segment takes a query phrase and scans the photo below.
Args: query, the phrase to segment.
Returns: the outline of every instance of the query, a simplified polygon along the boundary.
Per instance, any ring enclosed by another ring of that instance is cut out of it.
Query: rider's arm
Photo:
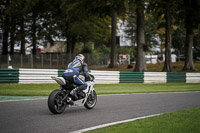
[[[90,77],[89,76],[87,65],[84,61],[82,65],[83,67],[83,72],[86,79]]]

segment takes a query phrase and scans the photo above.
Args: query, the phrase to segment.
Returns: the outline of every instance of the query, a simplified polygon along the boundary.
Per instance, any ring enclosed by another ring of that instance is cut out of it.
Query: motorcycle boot
[[[70,93],[73,97],[73,100],[78,100],[77,91],[78,93],[78,88],[73,89]]]

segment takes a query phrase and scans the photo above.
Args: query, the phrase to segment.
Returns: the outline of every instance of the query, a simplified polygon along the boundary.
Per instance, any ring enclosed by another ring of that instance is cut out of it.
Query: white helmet
[[[78,54],[75,58],[76,59],[80,59],[78,60],[84,61],[85,57],[81,54]]]

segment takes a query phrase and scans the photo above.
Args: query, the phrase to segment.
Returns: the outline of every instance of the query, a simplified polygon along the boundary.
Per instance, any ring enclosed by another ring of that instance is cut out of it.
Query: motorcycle
[[[93,86],[94,86],[95,80],[94,76],[90,74],[89,77],[90,78],[86,81],[88,85],[86,89],[84,90],[79,90],[77,93],[78,99],[75,98],[72,93],[73,93],[73,89],[74,89],[79,86],[78,85],[72,84],[70,83],[62,77],[50,77],[54,80],[60,85],[60,88],[55,90],[52,92],[51,93],[48,98],[48,107],[50,111],[54,114],[60,114],[64,111],[66,107],[83,106],[87,109],[91,109],[94,108],[97,102],[97,96]]]

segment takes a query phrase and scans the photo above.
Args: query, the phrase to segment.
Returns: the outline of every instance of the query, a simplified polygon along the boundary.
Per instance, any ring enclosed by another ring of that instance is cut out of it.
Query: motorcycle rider
[[[89,77],[88,68],[87,70],[87,65],[84,61],[85,57],[81,54],[78,54],[73,61],[68,64],[68,66],[64,72],[62,76],[63,78],[71,83],[73,83],[77,85],[81,85],[77,87],[73,90],[72,90],[70,94],[74,96],[76,101],[78,98],[77,93],[79,90],[83,90],[87,88],[87,84],[84,80],[79,77],[79,75],[80,75],[82,71],[85,77],[85,79],[88,79]]]

